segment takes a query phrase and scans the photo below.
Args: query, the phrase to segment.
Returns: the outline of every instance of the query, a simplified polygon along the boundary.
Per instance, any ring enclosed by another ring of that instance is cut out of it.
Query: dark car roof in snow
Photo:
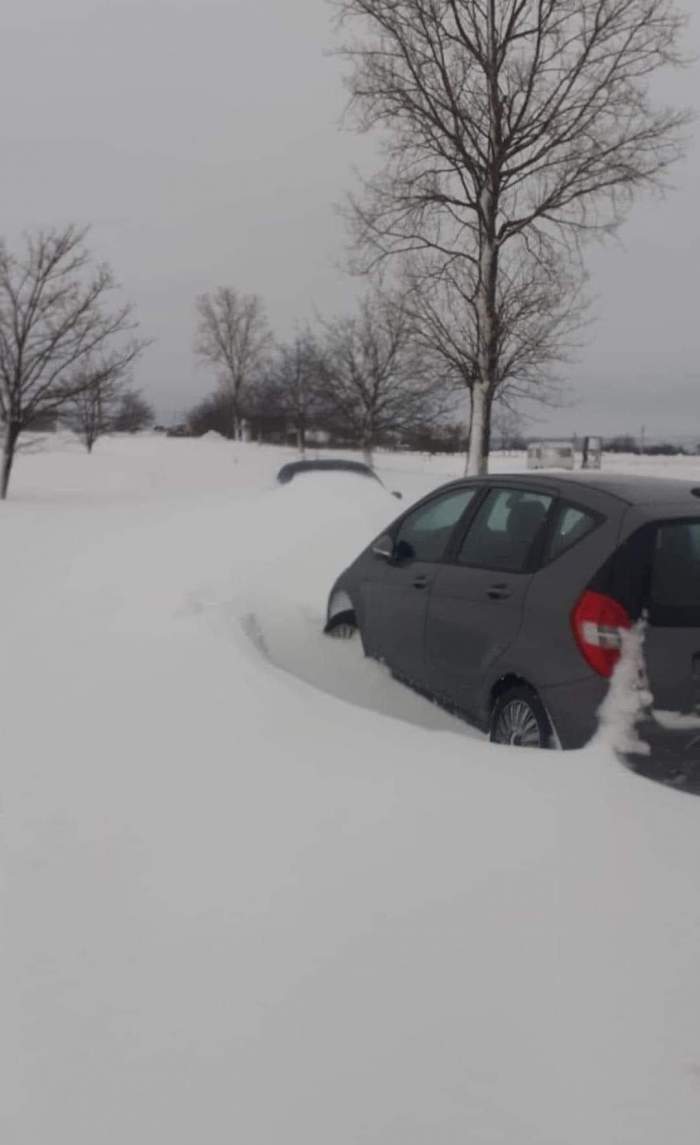
[[[328,470],[352,472],[378,480],[377,476],[369,466],[362,462],[340,458],[306,459],[287,463],[278,471],[277,480],[281,483],[286,483],[299,473]]]

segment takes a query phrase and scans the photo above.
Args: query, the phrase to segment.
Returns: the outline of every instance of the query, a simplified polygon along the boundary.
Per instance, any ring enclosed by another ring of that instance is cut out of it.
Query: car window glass
[[[545,559],[549,561],[554,560],[574,545],[593,529],[597,523],[594,515],[580,508],[570,505],[562,505],[558,513],[555,526],[548,544]]]
[[[509,489],[492,489],[479,510],[464,540],[457,557],[458,562],[496,570],[518,572],[525,568],[535,541],[541,536],[553,498],[545,494]]]
[[[477,489],[473,487],[458,490],[430,502],[409,515],[402,523],[396,538],[396,545],[405,558],[426,561],[438,561],[443,554],[454,527],[475,495]]]
[[[700,521],[685,521],[660,525],[657,530],[652,569],[651,588],[651,599],[653,604],[674,608],[700,608]]]

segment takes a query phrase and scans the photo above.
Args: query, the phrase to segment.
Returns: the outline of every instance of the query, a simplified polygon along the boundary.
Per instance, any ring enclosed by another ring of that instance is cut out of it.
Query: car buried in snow
[[[645,658],[654,711],[640,732],[652,743],[654,759],[666,752],[666,771],[691,778],[700,749],[700,613],[700,489],[689,481],[589,474],[574,475],[519,475],[465,479],[445,485],[405,511],[339,576],[329,595],[325,631],[331,635],[348,636],[359,631],[366,654],[385,662],[396,676],[451,708],[490,734],[492,741],[520,746],[580,748],[596,733],[598,712],[621,652],[622,632],[646,616]]]
[[[286,464],[281,467],[277,475],[277,483],[282,484],[287,484],[300,475],[312,473],[343,472],[374,480],[384,487],[383,483],[371,466],[364,462],[341,458],[330,458],[308,459],[304,458]],[[398,499],[402,499],[402,492],[393,490],[391,495]]]

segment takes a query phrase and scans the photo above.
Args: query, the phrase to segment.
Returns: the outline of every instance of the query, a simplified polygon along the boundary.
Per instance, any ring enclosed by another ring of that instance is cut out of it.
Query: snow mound
[[[397,685],[380,666],[364,663],[358,644],[323,640],[319,631],[331,579],[396,515],[398,506],[380,485],[339,474],[271,489],[285,452],[238,446],[225,450],[156,437],[104,441],[91,458],[56,450],[20,458],[14,499],[0,510],[1,900],[0,1139],[4,1145],[228,1142],[333,1145],[458,1145],[695,1145],[700,1114],[700,905],[700,802],[642,780],[621,768],[603,743],[573,754],[492,748]],[[401,484],[421,492],[444,478],[402,454]]]

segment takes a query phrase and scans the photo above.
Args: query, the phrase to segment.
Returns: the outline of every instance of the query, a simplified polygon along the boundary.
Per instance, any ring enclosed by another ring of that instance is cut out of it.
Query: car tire
[[[335,639],[341,639],[345,640],[352,639],[356,634],[358,630],[356,618],[353,611],[349,610],[337,614],[328,623],[325,630],[325,634]]]
[[[549,749],[553,744],[553,729],[545,708],[534,690],[524,684],[511,687],[498,696],[493,706],[489,730],[491,742],[513,746]]]

